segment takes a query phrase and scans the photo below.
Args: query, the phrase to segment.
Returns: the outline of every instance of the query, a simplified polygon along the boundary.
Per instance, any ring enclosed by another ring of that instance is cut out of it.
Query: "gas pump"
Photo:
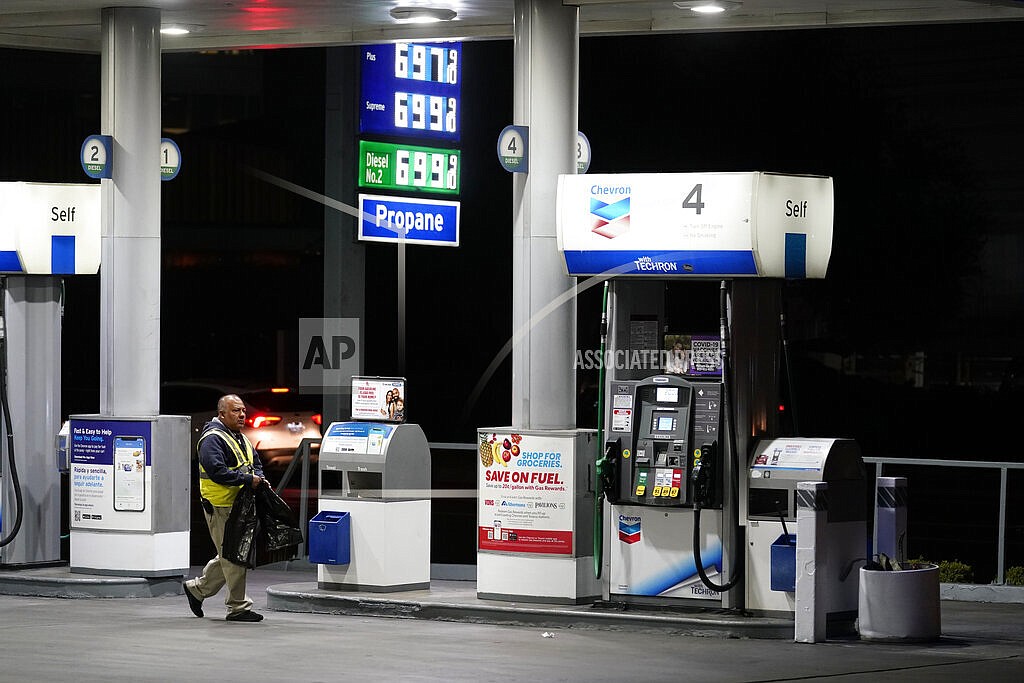
[[[747,493],[747,454],[757,439],[775,435],[780,362],[778,326],[782,278],[824,278],[831,250],[833,203],[831,178],[763,173],[676,173],[560,176],[558,192],[558,242],[569,275],[609,279],[606,299],[607,343],[601,354],[599,433],[604,454],[596,464],[596,479],[609,504],[601,511],[603,595],[606,599],[641,604],[744,607],[745,521],[741,513]]]
[[[25,567],[60,562],[61,504],[60,476],[54,455],[54,438],[61,425],[60,396],[61,341],[63,276],[97,273],[100,265],[100,189],[98,185],[0,182],[0,417],[0,567]]]
[[[722,424],[721,385],[718,381],[694,381],[668,375],[657,375],[641,380],[611,381],[609,391],[611,420],[608,435],[612,448],[613,469],[606,495],[611,505],[612,524],[620,543],[613,544],[610,583],[612,595],[720,600],[716,584],[709,579],[706,585],[697,572],[699,554],[713,577],[723,574],[720,536],[722,496],[721,467],[715,466],[720,448],[719,429]],[[709,511],[699,531],[689,513],[700,508]],[[691,547],[689,529],[698,535],[697,546]]]

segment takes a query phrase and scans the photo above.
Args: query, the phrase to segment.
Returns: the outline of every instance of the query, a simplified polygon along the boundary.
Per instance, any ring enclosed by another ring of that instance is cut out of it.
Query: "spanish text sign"
[[[145,531],[152,530],[152,507],[148,502],[152,484],[151,451],[151,422],[145,421],[72,419],[70,427],[70,467],[71,527],[78,529],[91,529]]]

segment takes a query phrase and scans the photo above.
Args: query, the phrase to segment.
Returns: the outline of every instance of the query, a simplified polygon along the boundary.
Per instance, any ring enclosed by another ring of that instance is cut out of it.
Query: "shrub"
[[[938,563],[940,583],[973,583],[974,579],[974,572],[971,566],[956,560],[951,561],[943,560]]]
[[[1024,566],[1013,566],[1008,569],[1005,576],[1005,584],[1015,586],[1024,586]]]

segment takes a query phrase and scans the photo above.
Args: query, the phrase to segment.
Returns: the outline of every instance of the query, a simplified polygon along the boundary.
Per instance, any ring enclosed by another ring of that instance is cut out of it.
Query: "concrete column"
[[[906,535],[907,529],[907,477],[877,477],[876,494],[875,554],[883,553],[893,559],[903,562],[907,559]]]
[[[112,179],[102,180],[101,301],[100,414],[110,416],[135,416],[156,415],[159,411],[160,319],[160,193],[159,150],[161,131],[160,10],[147,8],[105,8],[102,12],[102,90],[101,133],[113,136]]]
[[[558,429],[575,427],[575,373],[573,363],[576,340],[576,310],[574,297],[542,318],[541,311],[575,284],[564,272],[564,266],[556,245],[556,187],[558,174],[575,173],[575,143],[578,124],[578,8],[549,0],[514,0],[514,124],[529,126],[529,173],[513,175],[514,234],[513,239],[513,331],[516,336],[512,352],[512,424],[523,429]]]
[[[357,107],[355,101],[359,96],[353,84],[359,80],[358,50],[328,50],[326,68],[325,164],[324,172],[325,194],[330,197],[354,198],[356,194],[357,145],[353,131],[358,129]],[[365,263],[365,245],[357,241],[358,226],[355,217],[328,206],[324,211],[324,318],[353,318],[360,321],[359,345],[364,344],[366,312],[365,297],[366,268]],[[322,387],[324,425],[350,417],[351,389],[350,385]],[[365,354],[360,354],[361,364],[365,361]],[[364,370],[360,364],[359,374]]]
[[[22,525],[14,540],[0,550],[3,565],[36,564],[60,560],[60,481],[55,458],[55,437],[61,425],[60,389],[61,365],[61,286],[59,277],[34,276],[8,276],[2,304],[6,315],[7,386],[17,471],[22,493]],[[6,450],[7,436],[0,420],[0,435],[3,439],[4,459],[0,466],[2,517],[2,537],[11,535],[17,514],[16,501]]]
[[[798,482],[797,487],[796,581],[795,612],[795,641],[807,643],[823,642],[826,638],[826,616],[827,602],[825,581],[827,574],[826,528],[827,518],[827,482]]]

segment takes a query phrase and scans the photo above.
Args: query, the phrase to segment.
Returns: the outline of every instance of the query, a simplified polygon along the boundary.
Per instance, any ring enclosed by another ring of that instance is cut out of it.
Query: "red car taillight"
[[[320,414],[315,414],[312,416],[312,420],[318,427],[322,425],[322,415]]]
[[[247,426],[256,429],[263,427],[275,425],[280,422],[282,418],[278,416],[259,414],[246,419]]]

